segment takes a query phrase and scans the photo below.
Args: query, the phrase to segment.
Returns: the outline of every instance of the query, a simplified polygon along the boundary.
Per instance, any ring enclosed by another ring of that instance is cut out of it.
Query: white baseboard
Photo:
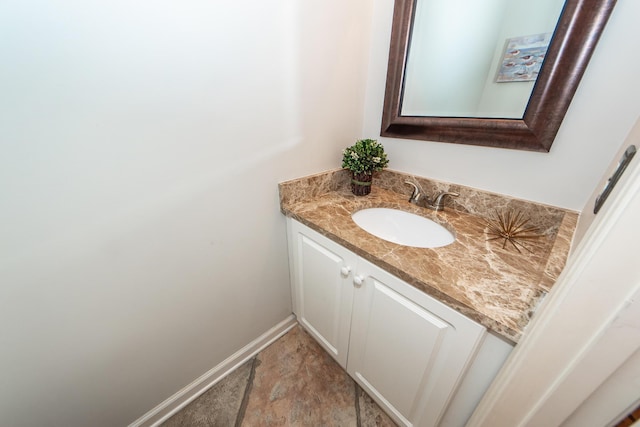
[[[186,406],[238,367],[247,361],[287,332],[297,323],[295,316],[291,315],[219,364],[188,385],[129,425],[129,427],[156,427]]]

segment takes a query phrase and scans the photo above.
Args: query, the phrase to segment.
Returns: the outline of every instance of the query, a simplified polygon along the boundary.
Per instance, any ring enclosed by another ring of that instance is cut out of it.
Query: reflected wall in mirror
[[[416,0],[415,12],[411,28],[402,99],[402,115],[409,116],[477,117],[522,118],[537,76],[539,68],[563,7],[565,0],[482,0],[476,1],[452,0]],[[500,70],[509,71],[512,78],[497,79]],[[507,40],[511,40],[510,47],[505,47]]]
[[[394,13],[381,136],[459,143],[548,152],[616,0],[481,0],[395,0]],[[537,55],[542,65],[537,74],[528,56],[519,52],[531,47],[532,57]],[[497,78],[500,72],[510,72],[509,66],[523,66],[508,78]],[[546,36],[551,39],[539,40],[525,36]],[[506,47],[508,40],[519,44]]]

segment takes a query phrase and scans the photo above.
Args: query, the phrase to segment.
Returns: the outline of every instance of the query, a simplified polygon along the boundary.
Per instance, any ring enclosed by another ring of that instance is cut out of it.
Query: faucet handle
[[[434,200],[428,207],[437,211],[445,210],[444,209],[444,196],[458,197],[460,193],[454,192],[448,192],[442,191],[444,192],[439,193]]]
[[[409,181],[405,181],[405,183],[410,185],[413,186],[413,191],[409,199],[407,200],[411,203],[417,203],[419,199],[421,196],[420,189],[416,183]]]

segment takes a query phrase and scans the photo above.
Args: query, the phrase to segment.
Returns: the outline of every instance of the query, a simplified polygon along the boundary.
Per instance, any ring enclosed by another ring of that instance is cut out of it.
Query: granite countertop
[[[541,297],[550,289],[564,266],[577,220],[577,213],[454,185],[432,181],[398,172],[385,171],[376,175],[371,193],[367,196],[354,196],[350,190],[346,171],[336,170],[279,184],[281,209],[284,214],[301,222],[479,323],[505,339],[517,343]],[[455,243],[439,248],[418,248],[399,245],[381,239],[362,230],[351,218],[352,213],[368,207],[388,207],[415,213],[433,220],[453,232],[456,238]],[[536,226],[541,237],[526,242],[530,249],[519,252],[508,244],[503,248],[503,240],[489,240],[487,221],[499,209],[516,209],[531,218],[531,223]],[[406,179],[418,182],[428,194],[441,190],[457,191],[461,196],[451,201],[444,211],[437,212],[408,203],[411,187],[403,183]]]

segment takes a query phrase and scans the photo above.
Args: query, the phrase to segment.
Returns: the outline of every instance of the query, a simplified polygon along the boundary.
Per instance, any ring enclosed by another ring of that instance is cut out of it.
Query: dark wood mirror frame
[[[410,39],[410,31],[416,0],[395,0],[381,135],[387,137],[426,140],[545,152],[549,151],[603,29],[617,0],[567,0],[547,52],[546,57],[528,103],[522,119],[434,117],[401,116],[403,78]]]

